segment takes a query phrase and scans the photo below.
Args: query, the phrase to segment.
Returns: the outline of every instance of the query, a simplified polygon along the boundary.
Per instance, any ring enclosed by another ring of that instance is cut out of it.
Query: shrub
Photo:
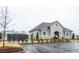
[[[58,37],[54,36],[53,39],[58,39]]]
[[[73,32],[72,37],[72,39],[75,39],[75,36]]]
[[[25,40],[26,44],[28,40]]]
[[[65,39],[61,39],[61,42],[64,43],[65,41]]]
[[[64,39],[64,37],[61,38]]]
[[[31,39],[32,44],[34,41],[34,39]]]
[[[53,38],[54,42],[58,41],[56,40],[60,38],[55,36]]]
[[[65,39],[66,42],[70,42],[70,40],[69,39]]]
[[[52,44],[52,39],[50,39],[50,40]]]
[[[22,40],[22,43],[24,43],[24,40]]]
[[[43,43],[43,39],[39,39],[41,40],[41,43]]]
[[[38,38],[38,45],[40,41]]]
[[[62,40],[61,39],[57,39],[58,42],[62,42]]]

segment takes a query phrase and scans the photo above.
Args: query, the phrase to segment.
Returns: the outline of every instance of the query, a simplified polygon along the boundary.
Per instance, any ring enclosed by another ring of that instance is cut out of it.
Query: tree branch
[[[8,21],[7,21],[6,25],[8,25],[14,18],[15,17],[12,18]]]
[[[0,24],[3,28],[4,26],[1,22]]]

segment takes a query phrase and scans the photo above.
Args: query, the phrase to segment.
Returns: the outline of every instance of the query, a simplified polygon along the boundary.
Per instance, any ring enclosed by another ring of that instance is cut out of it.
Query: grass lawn
[[[7,43],[9,42],[5,41],[5,47],[3,47],[3,43],[1,41],[0,44],[0,53],[9,53],[22,51],[24,50],[21,45],[20,45],[17,43],[11,43],[13,42]]]
[[[79,40],[69,40],[72,42],[79,42]]]
[[[20,47],[16,47],[10,46],[6,46],[3,48],[4,47],[0,47],[0,53],[9,53],[18,52],[24,50]]]

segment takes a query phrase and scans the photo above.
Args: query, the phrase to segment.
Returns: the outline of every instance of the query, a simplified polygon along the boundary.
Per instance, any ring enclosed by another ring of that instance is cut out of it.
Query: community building
[[[40,24],[31,30],[29,31],[30,35],[30,38],[34,39],[38,39],[36,38],[41,39],[50,39],[54,37],[65,38],[72,38],[72,33],[73,31],[69,29],[64,27],[59,21],[55,21],[51,23],[48,23],[44,22]]]

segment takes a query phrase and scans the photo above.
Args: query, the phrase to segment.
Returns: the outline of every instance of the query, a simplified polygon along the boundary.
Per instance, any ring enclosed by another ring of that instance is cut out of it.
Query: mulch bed
[[[4,47],[0,47],[0,53],[11,53],[21,51],[24,49],[20,47],[12,47],[6,46]]]

